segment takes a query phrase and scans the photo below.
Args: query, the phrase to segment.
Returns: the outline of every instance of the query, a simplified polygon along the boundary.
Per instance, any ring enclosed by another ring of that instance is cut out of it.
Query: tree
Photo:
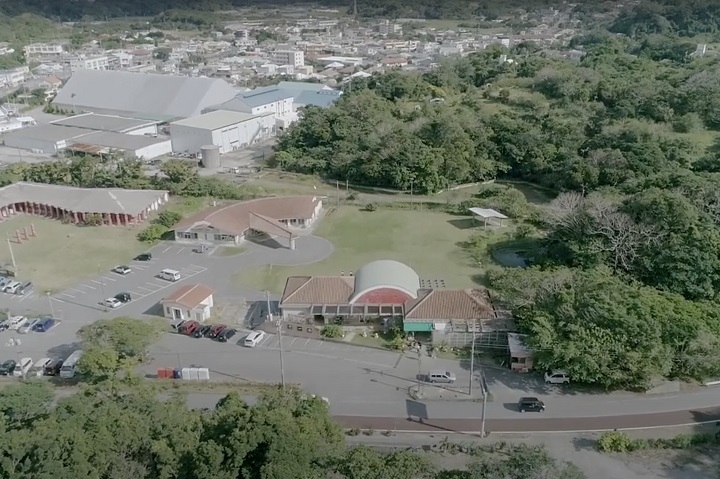
[[[35,422],[46,417],[50,410],[50,405],[53,398],[53,393],[49,386],[44,382],[36,381],[32,381],[8,386],[0,391],[0,412],[5,422],[6,427],[13,429],[20,429],[27,428]]]
[[[433,466],[426,458],[407,451],[399,451],[387,454],[379,452],[366,446],[358,446],[351,449],[337,462],[336,469],[345,479],[416,479],[431,478],[435,476],[435,471]]]
[[[196,165],[192,162],[180,159],[172,159],[163,163],[161,167],[161,172],[166,175],[171,183],[181,185],[185,184],[197,174],[196,169]]]
[[[85,348],[98,348],[102,350],[112,351],[117,354],[119,358],[128,358],[137,361],[143,361],[151,344],[157,339],[163,329],[162,322],[151,322],[125,317],[119,317],[111,319],[103,319],[82,327],[77,334],[83,342]],[[105,361],[113,360],[108,353],[104,353]]]
[[[158,215],[157,222],[158,224],[163,226],[168,229],[174,227],[182,218],[182,214],[172,211],[163,211]]]

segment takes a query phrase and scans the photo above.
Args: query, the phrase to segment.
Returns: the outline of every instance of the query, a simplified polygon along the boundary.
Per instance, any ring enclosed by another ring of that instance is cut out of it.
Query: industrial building
[[[103,115],[91,113],[87,113],[49,122],[52,124],[60,126],[82,128],[91,130],[130,134],[131,135],[154,135],[158,133],[158,122],[154,121],[142,120],[110,115]]]
[[[266,139],[272,136],[275,131],[275,118],[272,112],[253,114],[234,111],[217,110],[195,117],[173,122],[169,126],[172,143],[172,151],[179,153],[187,153],[196,154],[201,153],[203,147],[207,145],[214,145],[218,147],[221,154],[227,153]]]
[[[148,160],[172,153],[171,139],[165,137],[161,138],[143,135],[134,135],[102,131],[95,131],[85,136],[75,139],[68,149],[74,151],[95,154],[107,154],[113,151],[123,151],[127,157],[133,157]]]
[[[57,126],[58,125],[39,125],[12,131],[4,134],[0,138],[5,146],[18,149],[32,151],[37,153],[56,154],[66,149],[76,141],[85,136],[90,135],[94,131],[81,128]]]
[[[122,71],[108,71],[81,69],[73,73],[51,104],[56,108],[72,112],[88,112],[167,122],[200,115],[205,108],[223,103],[235,97],[238,91],[222,79],[204,78]]]

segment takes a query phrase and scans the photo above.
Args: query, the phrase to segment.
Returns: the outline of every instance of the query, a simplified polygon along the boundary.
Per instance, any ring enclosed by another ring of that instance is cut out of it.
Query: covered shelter
[[[507,333],[508,347],[510,359],[510,367],[512,371],[521,372],[529,372],[533,367],[533,360],[534,356],[533,352],[526,344],[527,335],[515,333]]]
[[[487,228],[488,224],[501,227],[505,226],[504,220],[510,219],[507,216],[493,209],[473,207],[474,208],[469,208],[470,214],[471,212],[475,219],[483,223],[484,228]]]

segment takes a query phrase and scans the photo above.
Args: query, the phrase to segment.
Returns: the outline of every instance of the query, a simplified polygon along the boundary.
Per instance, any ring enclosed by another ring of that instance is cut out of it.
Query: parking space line
[[[102,275],[101,279],[114,282],[118,280],[111,278],[103,276]]]
[[[133,267],[133,268],[137,268],[143,270],[147,269],[148,267],[148,266],[137,264],[136,263]]]
[[[104,284],[100,281],[94,280],[90,280],[94,283],[99,284],[97,285],[101,285]]]
[[[23,301],[32,297],[34,295],[30,294],[29,295],[25,295],[18,297],[20,298],[19,301]]]
[[[162,289],[163,288],[169,286],[166,284],[159,284],[151,282],[148,282],[144,283],[152,286],[155,286]]]
[[[148,291],[151,293],[154,293],[155,291],[144,287],[138,286],[137,289],[140,289]]]
[[[71,298],[75,298],[75,296],[71,295],[68,293],[62,293],[60,294]]]
[[[89,288],[95,290],[96,288],[92,286],[84,284],[82,284],[77,287],[84,287]]]
[[[88,292],[86,291],[81,290],[74,288],[70,288],[71,290],[81,294],[85,294]]]
[[[131,295],[131,297],[135,299],[139,299],[147,295],[145,295],[131,291],[127,291],[127,293]]]
[[[171,248],[172,250],[172,246],[167,247],[165,250],[163,250],[161,254],[163,254],[170,250]]]
[[[291,345],[295,343],[295,341],[299,338],[295,337],[297,338],[293,338],[289,345],[291,346]]]
[[[177,253],[178,255],[182,253],[185,249],[186,248],[181,248],[177,251],[176,255]]]
[[[305,346],[307,346],[309,344],[310,340],[311,339],[307,339],[304,345]]]

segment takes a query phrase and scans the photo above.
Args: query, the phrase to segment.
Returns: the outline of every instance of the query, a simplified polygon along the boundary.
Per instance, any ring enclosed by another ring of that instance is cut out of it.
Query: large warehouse
[[[204,145],[215,145],[219,147],[221,154],[229,152],[266,139],[273,135],[275,130],[275,121],[273,113],[255,114],[218,110],[195,117],[177,121],[170,124],[170,134],[172,141],[172,148],[173,152],[199,154]]]
[[[231,100],[237,95],[237,90],[223,80],[219,79],[121,71],[99,71],[82,69],[75,72],[61,89],[52,103],[55,108],[72,112],[89,112],[166,122],[200,115],[205,108]]]
[[[51,120],[50,124],[61,126],[81,128],[91,130],[121,133],[132,135],[154,135],[158,133],[158,122],[117,116],[113,115],[103,115],[91,113],[86,113],[52,121]]]
[[[310,196],[295,196],[291,197],[276,197],[264,198],[218,206],[203,211],[183,220],[174,227],[175,240],[179,242],[201,244],[237,245],[249,237],[272,237],[286,239],[289,248],[294,249],[298,231],[310,227],[320,215],[323,206],[321,198]]]

